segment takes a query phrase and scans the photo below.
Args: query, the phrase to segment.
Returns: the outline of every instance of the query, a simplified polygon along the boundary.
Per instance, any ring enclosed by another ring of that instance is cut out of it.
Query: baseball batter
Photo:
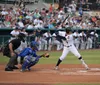
[[[60,69],[58,67],[62,61],[62,59],[63,61],[69,52],[70,52],[74,54],[82,63],[86,69],[87,71],[89,69],[88,66],[84,61],[82,57],[75,47],[74,44],[74,43],[73,39],[74,41],[73,37],[74,39],[72,32],[71,34],[71,30],[70,29],[66,29],[66,32],[61,32],[60,30],[57,34],[60,38],[61,36],[62,41],[64,46],[62,54],[58,60],[58,61],[55,67],[55,71],[56,70]]]

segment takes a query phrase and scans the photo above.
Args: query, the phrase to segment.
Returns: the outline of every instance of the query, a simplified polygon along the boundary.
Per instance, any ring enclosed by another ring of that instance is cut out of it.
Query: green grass
[[[0,53],[0,63],[6,63],[7,62],[9,58],[7,58],[7,57],[2,55],[2,53]]]
[[[100,64],[100,50],[83,50],[79,51],[86,63],[91,64]],[[62,51],[56,51],[52,52],[48,52],[50,53],[50,57],[51,58],[47,59],[42,58],[39,63],[42,64],[51,64],[49,63],[55,64],[61,55]],[[62,63],[63,64],[80,64],[80,63],[76,56],[75,56],[71,53],[69,53],[67,57],[66,57]],[[39,52],[39,54],[42,54],[44,52]]]
[[[100,50],[83,50],[79,51],[86,63],[91,64],[100,64]],[[61,55],[62,51],[54,51],[50,52],[48,51],[50,55],[50,57],[48,58],[41,58],[39,63],[37,64],[55,64]],[[80,62],[77,58],[76,56],[75,56],[71,53],[69,53],[67,57],[66,57],[62,63],[63,64],[80,64]],[[2,56],[2,54],[0,54],[0,63],[6,63],[7,62],[9,58]],[[36,53],[39,55],[40,55],[44,53],[45,51],[40,52],[42,51]]]

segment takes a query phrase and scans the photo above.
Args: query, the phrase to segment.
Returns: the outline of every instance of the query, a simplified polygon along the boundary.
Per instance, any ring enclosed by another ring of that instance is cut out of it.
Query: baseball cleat
[[[84,68],[87,70],[91,69],[87,66],[87,67]]]
[[[24,72],[25,72],[25,69],[22,69],[19,71]]]
[[[14,66],[10,68],[14,69],[20,69],[18,67]]]
[[[83,64],[86,70],[89,70],[89,68],[87,64]]]
[[[31,71],[31,68],[27,68],[28,71]]]
[[[6,70],[4,71],[13,71],[13,69],[8,67],[4,69]]]
[[[60,67],[56,66],[55,65],[54,70],[59,70],[59,68]]]

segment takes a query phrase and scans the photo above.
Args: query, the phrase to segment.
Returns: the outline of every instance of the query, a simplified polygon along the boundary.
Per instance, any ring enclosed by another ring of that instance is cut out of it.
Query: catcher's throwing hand
[[[50,57],[49,53],[43,53],[45,54],[41,55],[41,57],[48,58]]]

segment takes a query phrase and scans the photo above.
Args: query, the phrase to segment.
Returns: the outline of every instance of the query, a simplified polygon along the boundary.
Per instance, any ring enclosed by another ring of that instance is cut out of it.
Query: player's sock
[[[63,61],[59,59],[56,65],[56,66],[60,66],[58,65]]]
[[[59,59],[55,67],[54,66],[54,70],[59,70],[59,67],[58,67],[62,61],[62,60]]]
[[[79,59],[82,63],[86,69],[89,69],[87,64],[86,64],[82,58],[81,56]]]
[[[83,64],[85,64],[84,60],[83,60],[81,56],[79,59],[82,63]]]

